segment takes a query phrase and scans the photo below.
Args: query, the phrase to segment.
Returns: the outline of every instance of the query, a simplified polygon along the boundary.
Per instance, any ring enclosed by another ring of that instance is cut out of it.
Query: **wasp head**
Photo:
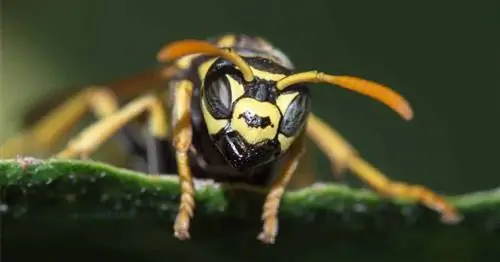
[[[252,81],[246,81],[240,71],[232,64],[222,59],[216,60],[208,70],[203,85],[201,103],[204,119],[215,145],[227,161],[235,168],[241,171],[262,165],[271,162],[283,154],[289,147],[303,128],[310,109],[310,99],[307,86],[297,84],[280,92],[276,87],[276,82],[291,73],[289,70],[267,59],[261,58],[245,58],[255,77]]]

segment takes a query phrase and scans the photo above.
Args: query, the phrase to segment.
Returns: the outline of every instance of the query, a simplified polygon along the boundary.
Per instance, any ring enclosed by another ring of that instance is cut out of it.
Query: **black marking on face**
[[[219,58],[211,65],[207,72],[206,79],[205,77],[205,82],[206,84],[210,83],[210,81],[216,78],[226,75],[231,75],[237,82],[242,83],[244,82],[243,78],[243,74],[230,62],[224,59],[220,58]]]
[[[263,117],[257,115],[250,111],[246,110],[243,114],[242,112],[238,117],[238,119],[243,118],[248,126],[252,128],[259,128],[263,129],[269,126],[274,127],[274,126],[271,122],[270,117],[267,116]]]

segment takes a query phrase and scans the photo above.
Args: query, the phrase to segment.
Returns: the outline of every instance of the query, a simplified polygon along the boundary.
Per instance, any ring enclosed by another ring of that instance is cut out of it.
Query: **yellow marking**
[[[208,130],[211,135],[215,135],[216,134],[223,128],[227,125],[228,121],[229,120],[223,119],[215,119],[210,113],[206,105],[205,99],[201,99],[203,116]]]
[[[223,36],[217,43],[218,46],[222,48],[229,48],[235,46],[236,42],[236,37],[233,35],[225,35],[227,36]]]
[[[251,68],[253,72],[254,76],[258,77],[262,79],[273,81],[278,81],[287,76],[284,74],[276,74],[265,71],[262,71],[257,69],[253,67],[251,67]]]
[[[193,60],[201,55],[202,54],[191,54],[193,55],[188,55],[178,59],[178,60],[176,63],[177,67],[178,67],[181,69],[186,70],[190,67]]]
[[[279,120],[280,120],[280,112],[276,106],[268,102],[262,102],[249,98],[242,98],[235,105],[231,122],[232,129],[236,131],[250,144],[258,144],[258,143],[268,139],[274,139],[277,133]],[[248,126],[244,118],[239,118],[240,114],[242,114],[246,111],[249,111],[261,117],[269,117],[272,124],[264,128]]]
[[[290,104],[296,96],[300,93],[296,92],[291,92],[293,93],[286,93],[282,94],[276,99],[276,103],[278,107],[281,111],[283,115],[285,114]]]
[[[281,147],[281,152],[285,152],[295,140],[296,138],[295,136],[289,137],[286,136],[282,134],[278,134],[278,139],[280,143]]]
[[[227,78],[229,82],[231,90],[231,103],[234,103],[236,99],[237,99],[243,95],[244,93],[244,87],[232,77],[229,75],[228,74]]]
[[[287,76],[284,74],[275,74],[265,71],[259,70],[253,67],[250,67],[254,75],[254,76],[258,77],[262,79],[273,81],[278,81],[282,79]],[[204,79],[208,70],[216,60],[218,58],[213,58],[201,64],[198,68],[198,74],[200,79]]]
[[[205,79],[206,74],[211,65],[218,59],[216,58],[212,58],[214,59],[209,59],[209,60],[202,63],[198,68],[198,73],[199,77],[202,81],[203,83],[203,79]]]

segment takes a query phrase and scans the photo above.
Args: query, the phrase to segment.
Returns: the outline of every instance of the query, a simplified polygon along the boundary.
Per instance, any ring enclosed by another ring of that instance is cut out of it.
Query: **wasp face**
[[[309,94],[305,86],[297,85],[290,88],[283,92],[277,90],[275,84],[277,80],[289,74],[288,70],[266,59],[246,58],[247,62],[251,67],[256,77],[253,82],[245,82],[241,74],[233,65],[222,60],[218,60],[213,63],[207,74],[204,82],[201,101],[204,118],[209,132],[216,146],[228,162],[235,168],[242,171],[267,163],[274,160],[286,151],[304,126],[309,110]]]

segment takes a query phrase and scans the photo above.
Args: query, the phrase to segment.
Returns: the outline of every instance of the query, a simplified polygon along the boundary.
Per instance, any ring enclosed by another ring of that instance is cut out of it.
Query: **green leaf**
[[[263,198],[262,194],[228,188],[223,185],[206,180],[196,180],[196,209],[191,228],[191,240],[179,241],[172,236],[172,226],[178,203],[180,188],[176,176],[150,176],[97,162],[78,160],[42,160],[26,158],[0,161],[0,185],[2,192],[2,250],[9,254],[28,259],[35,253],[40,257],[56,258],[60,256],[71,257],[71,262],[98,258],[125,261],[211,260],[222,261],[272,261],[278,259],[293,261],[477,261],[489,255],[499,254],[500,238],[500,189],[447,197],[465,217],[458,225],[448,225],[441,222],[437,213],[413,202],[384,199],[368,190],[356,189],[336,184],[320,184],[285,194],[280,210],[280,232],[274,245],[265,246],[256,239],[261,227],[260,214]]]

